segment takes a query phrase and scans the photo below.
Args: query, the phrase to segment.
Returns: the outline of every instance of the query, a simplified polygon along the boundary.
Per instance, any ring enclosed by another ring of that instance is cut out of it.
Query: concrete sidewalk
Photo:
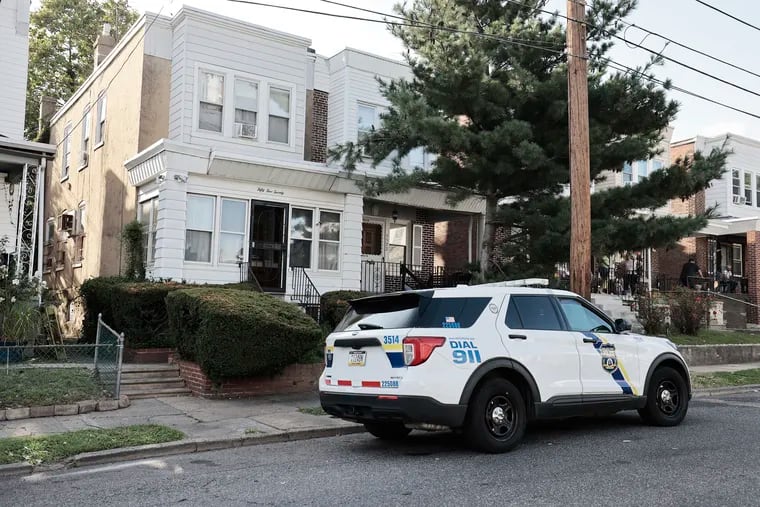
[[[742,370],[755,369],[760,368],[760,362],[754,362],[752,363],[725,364],[698,366],[690,366],[689,369],[692,374],[702,374],[720,372],[734,372]]]
[[[339,430],[343,428],[353,428],[357,425],[325,415],[314,415],[300,412],[299,409],[314,409],[320,406],[318,398],[316,394],[271,396],[254,399],[236,400],[208,400],[189,396],[141,399],[133,400],[130,407],[114,411],[65,416],[26,419],[3,422],[0,426],[0,437],[43,435],[85,429],[114,427],[138,424],[162,424],[182,431],[188,439],[231,439],[254,435],[259,436],[285,434],[308,430]]]

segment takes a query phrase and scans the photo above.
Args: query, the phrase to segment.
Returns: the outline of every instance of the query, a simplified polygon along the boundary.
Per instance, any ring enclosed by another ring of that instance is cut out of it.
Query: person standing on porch
[[[695,285],[695,278],[702,278],[703,275],[694,258],[690,258],[687,263],[683,265],[680,277],[681,284],[686,287],[692,288],[693,289]]]

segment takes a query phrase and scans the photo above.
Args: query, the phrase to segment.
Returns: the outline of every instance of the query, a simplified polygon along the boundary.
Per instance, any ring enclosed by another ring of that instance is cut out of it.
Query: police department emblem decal
[[[614,345],[608,344],[603,344],[600,350],[601,352],[602,367],[607,371],[614,371],[617,367],[617,360],[616,353]]]

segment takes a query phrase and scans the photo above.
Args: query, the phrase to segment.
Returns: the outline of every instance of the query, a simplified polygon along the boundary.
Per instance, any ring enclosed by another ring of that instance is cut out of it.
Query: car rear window
[[[476,322],[490,301],[490,297],[431,297],[433,292],[425,292],[366,298],[351,302],[351,307],[335,331],[370,329],[427,328],[469,328]]]

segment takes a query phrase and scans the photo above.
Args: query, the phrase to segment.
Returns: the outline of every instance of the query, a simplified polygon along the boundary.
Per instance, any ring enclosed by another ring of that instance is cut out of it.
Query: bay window
[[[732,169],[732,194],[735,198],[734,201],[741,196],[741,184],[740,171],[737,169]]]
[[[358,134],[357,139],[359,140],[364,136],[372,132],[377,127],[375,126],[377,113],[375,107],[363,104],[357,104],[357,130]]]
[[[185,261],[206,262],[211,262],[211,251],[214,225],[215,197],[193,194],[188,194],[187,199],[186,234],[185,257]]]
[[[286,144],[289,144],[290,116],[290,91],[285,89],[275,88],[270,88],[269,99],[269,114],[268,137],[269,141]]]
[[[752,206],[752,173],[745,171],[744,174],[744,192],[745,202],[744,204],[748,206]]]
[[[155,262],[156,242],[156,235],[158,216],[158,197],[141,202],[139,206],[139,215],[138,219],[143,226],[143,257],[147,265],[151,265]]]
[[[254,126],[253,131],[249,133],[249,137],[255,137],[255,126],[257,125],[258,103],[258,84],[250,81],[237,78],[239,79],[235,79],[234,90],[235,124],[241,124],[245,127]]]
[[[244,258],[243,252],[245,239],[245,230],[247,207],[246,201],[222,198],[221,201],[221,216],[219,246],[219,263],[235,263],[242,262]]]
[[[296,267],[311,268],[311,258],[313,234],[313,210],[308,209],[292,208],[291,216],[290,247],[290,267]]]
[[[200,77],[199,110],[199,122],[198,129],[221,133],[223,124],[224,83],[225,77],[220,74],[207,71],[200,71]]]
[[[627,163],[624,163],[622,174],[623,174],[623,182],[625,183],[629,183],[633,181],[633,169],[630,163],[626,162]]]

